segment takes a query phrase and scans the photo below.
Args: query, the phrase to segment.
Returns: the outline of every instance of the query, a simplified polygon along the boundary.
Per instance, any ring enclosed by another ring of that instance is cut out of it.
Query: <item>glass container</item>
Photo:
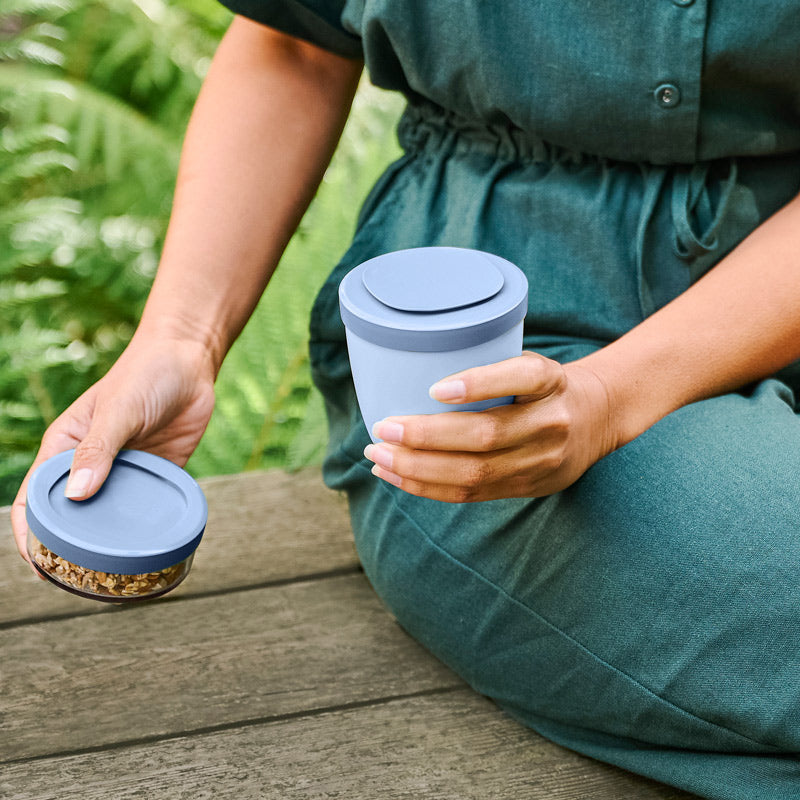
[[[189,474],[168,460],[142,451],[124,450],[119,453],[104,484],[96,494],[84,501],[65,498],[64,491],[74,452],[70,450],[56,455],[38,467],[29,481],[26,511],[28,523],[27,550],[35,569],[48,580],[65,590],[84,597],[107,602],[121,603],[158,597],[172,590],[187,576],[206,525],[207,505],[202,490]]]

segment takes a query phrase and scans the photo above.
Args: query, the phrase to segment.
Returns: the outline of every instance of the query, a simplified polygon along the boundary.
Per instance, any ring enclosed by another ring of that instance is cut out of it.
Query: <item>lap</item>
[[[452,505],[407,495],[373,478],[362,460],[340,474],[337,485],[349,491],[356,542],[368,577],[403,626],[478,689],[536,728],[552,724],[658,747],[734,753],[796,752],[800,744],[795,722],[800,711],[796,645],[800,631],[800,582],[796,579],[800,542],[800,425],[787,385],[765,380],[750,395],[732,394],[694,404],[671,415],[633,442],[602,460],[571,488],[549,498]]]

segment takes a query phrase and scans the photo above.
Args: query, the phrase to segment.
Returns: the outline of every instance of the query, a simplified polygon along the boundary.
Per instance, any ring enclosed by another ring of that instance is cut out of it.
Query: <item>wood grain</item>
[[[189,731],[231,723],[461,684],[461,680],[407,636],[386,612],[361,574],[234,593],[218,597],[180,599],[124,609],[117,612],[20,626],[0,632],[0,686],[0,761]]]
[[[199,481],[207,497],[209,508],[208,524],[188,578],[169,596],[200,595],[238,587],[253,586],[322,572],[357,569],[358,560],[354,549],[345,500],[324,486],[319,469],[312,468],[291,474],[277,470],[211,478]],[[27,564],[19,557],[11,534],[9,508],[0,511],[0,625],[43,618],[109,612],[109,606],[72,595],[36,578]]]
[[[344,501],[324,487],[318,469],[290,475],[276,470],[201,480],[209,502],[209,525],[187,582],[162,600],[121,608],[80,599],[36,580],[13,548],[7,509],[0,509],[0,795],[5,800],[140,798],[222,798],[400,800],[685,800],[689,795],[561,749],[512,721],[409,638],[383,608],[359,570]]]
[[[0,794],[8,800],[58,800],[75,795],[87,800],[127,800],[223,798],[242,800],[305,800],[329,798],[360,800],[580,800],[681,800],[694,796],[641,778],[558,747],[512,721],[487,700],[464,688],[445,694],[391,701],[367,707],[345,710],[99,752],[7,765],[0,779]]]

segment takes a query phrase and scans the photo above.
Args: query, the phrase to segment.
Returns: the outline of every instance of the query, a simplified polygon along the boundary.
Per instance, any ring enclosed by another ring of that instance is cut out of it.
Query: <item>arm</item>
[[[395,426],[378,423],[377,435],[390,443],[367,447],[366,455],[377,464],[372,472],[411,493],[449,501],[480,500],[514,496],[542,496],[566,488],[598,460],[638,436],[667,414],[689,403],[720,394],[767,376],[800,357],[800,196],[767,220],[695,285],[613,343],[577,361],[563,365],[534,354],[459,373],[431,389],[438,400],[465,402],[516,393],[517,403],[473,415],[462,412],[419,417],[391,418]]]
[[[116,452],[125,445],[159,454],[182,466],[194,451],[213,410],[213,383],[226,353],[250,315],[322,177],[343,128],[362,68],[361,62],[345,59],[237,16],[221,43],[197,102],[186,134],[168,232],[158,272],[137,330],[125,351],[105,376],[78,398],[46,431],[39,452],[12,506],[12,525],[20,553],[25,557],[25,503],[27,482],[32,471],[44,460],[71,447],[76,448],[66,494],[77,500],[93,495],[105,480]]]
[[[769,376],[800,357],[800,195],[767,220],[691,288],[615,342],[579,362],[595,371],[607,385],[615,413],[616,447],[627,443],[668,413],[689,403],[730,391],[748,383]]]
[[[160,266],[138,330],[155,336],[165,332],[198,341],[210,351],[216,371],[258,301],[284,249],[315,192],[342,132],[362,68],[361,63],[337,56],[238,16],[221,42],[188,126],[176,187],[174,205]]]

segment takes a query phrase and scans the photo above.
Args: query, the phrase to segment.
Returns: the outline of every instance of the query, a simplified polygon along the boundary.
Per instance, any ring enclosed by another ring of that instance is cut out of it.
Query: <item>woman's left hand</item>
[[[384,442],[367,446],[365,456],[375,463],[372,473],[412,494],[448,502],[470,502],[512,497],[536,497],[552,494],[574,483],[590,466],[617,447],[610,396],[603,381],[593,370],[578,361],[563,365],[532,352],[524,352],[521,356],[454,374],[431,387],[431,396],[443,402],[471,402],[515,394],[515,403],[477,412],[446,412],[440,414],[390,417],[375,424],[373,433]]]

